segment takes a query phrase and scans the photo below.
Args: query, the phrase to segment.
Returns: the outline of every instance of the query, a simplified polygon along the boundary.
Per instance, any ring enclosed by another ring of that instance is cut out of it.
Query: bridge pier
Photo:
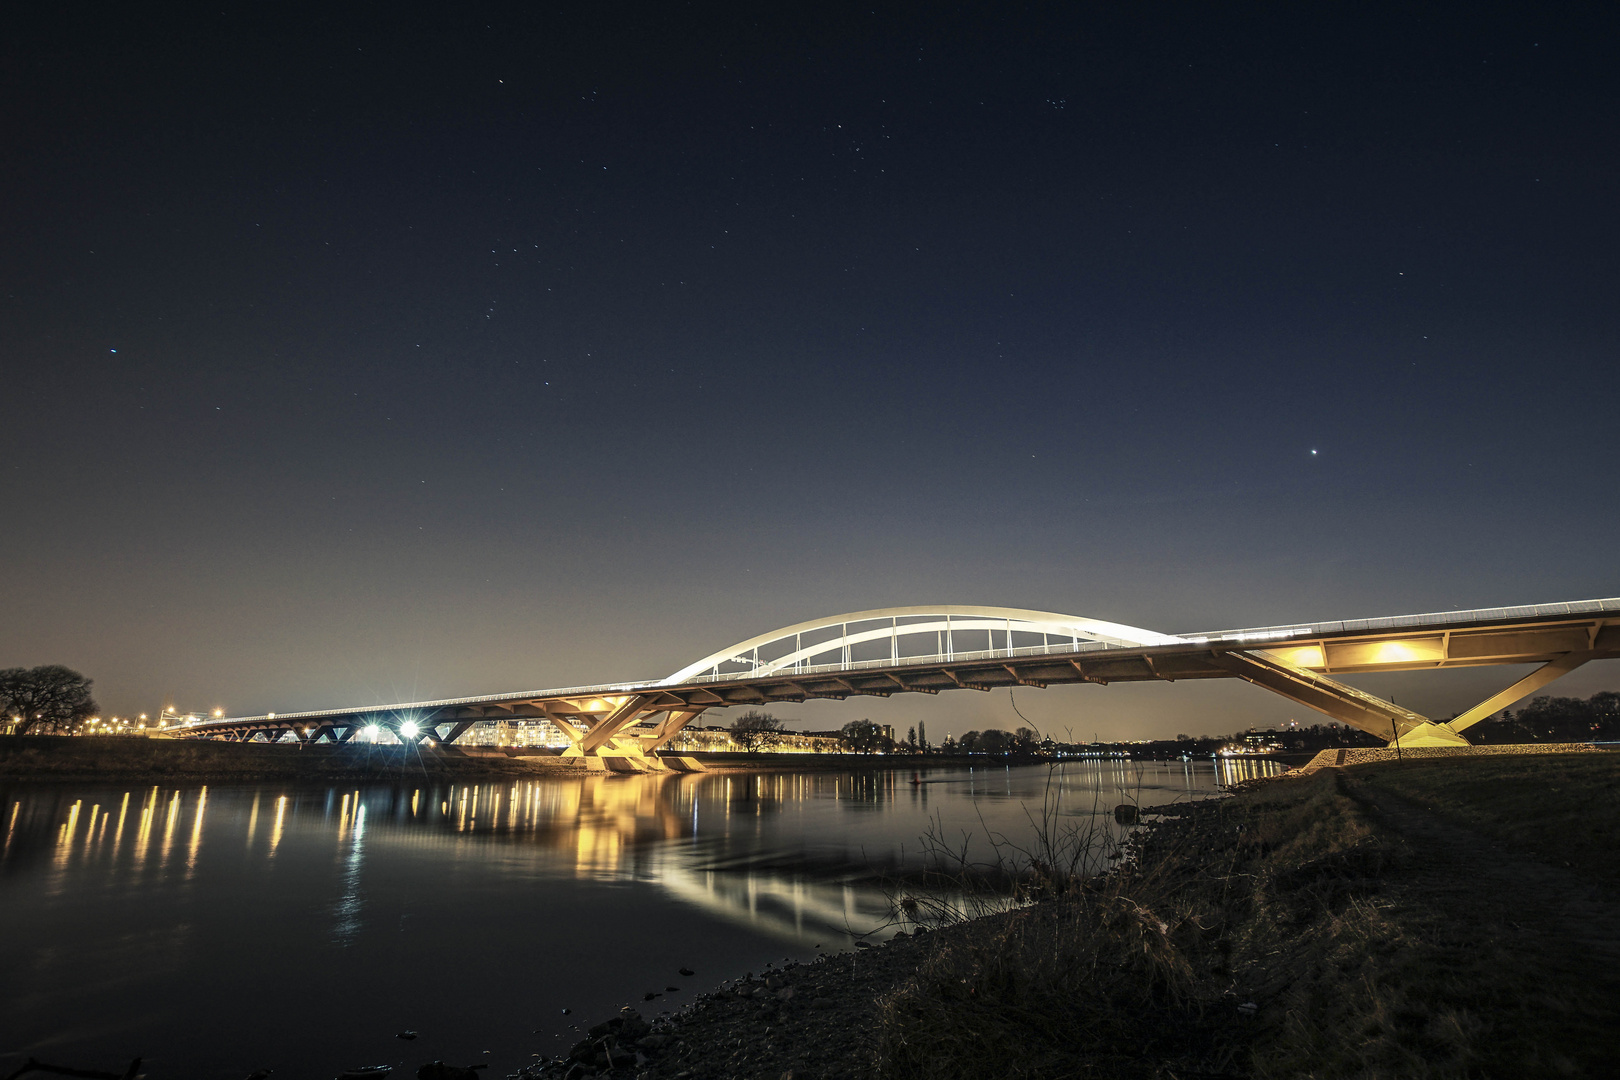
[[[441,745],[448,745],[453,743],[470,729],[476,721],[466,720],[451,724],[449,733],[441,736],[437,730],[439,725],[429,725],[423,730],[431,731],[433,739]]]
[[[1240,650],[1212,652],[1214,662],[1240,678],[1349,725],[1394,743],[1398,739],[1403,746],[1465,746],[1469,743],[1457,732],[1432,722],[1426,717],[1289,661],[1272,652]]]
[[[1461,731],[1514,703],[1595,657],[1594,651],[1576,651],[1557,657],[1502,691],[1448,721],[1439,722],[1291,662],[1274,652],[1245,650],[1213,651],[1213,661],[1238,677],[1387,741],[1391,747],[1471,746]]]

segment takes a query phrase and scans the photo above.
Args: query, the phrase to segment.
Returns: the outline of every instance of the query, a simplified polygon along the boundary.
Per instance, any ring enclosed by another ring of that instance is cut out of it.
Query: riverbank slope
[[[1433,759],[1330,768],[1258,784],[1229,798],[1182,807],[1140,836],[1129,869],[1081,887],[1050,879],[1039,885],[1062,894],[1020,909],[729,983],[646,1034],[635,1020],[600,1026],[564,1060],[531,1067],[525,1077],[767,1078],[1188,1077],[1522,1077],[1600,1075],[1620,1053],[1611,1007],[1620,997],[1620,814],[1610,793],[1620,776],[1620,754],[1575,753]]]

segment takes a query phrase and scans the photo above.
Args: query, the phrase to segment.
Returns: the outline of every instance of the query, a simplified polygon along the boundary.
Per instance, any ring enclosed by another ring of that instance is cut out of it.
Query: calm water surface
[[[681,1005],[725,978],[841,948],[888,919],[882,876],[921,865],[920,837],[928,832],[1027,835],[1026,815],[1052,793],[1075,822],[1109,815],[1124,793],[1145,805],[1199,797],[1273,766],[1253,761],[1217,768],[1208,763],[1070,763],[1050,778],[1045,767],[794,773],[555,777],[511,784],[201,787],[12,785],[0,791],[5,833],[0,859],[0,1073],[29,1056],[84,1068],[118,1069],[139,1054],[150,1077],[240,1079],[256,1069],[274,1068],[276,1080],[321,1080],[358,1064],[487,1063],[493,1078],[568,1044],[574,1021],[592,1022],[631,1001],[647,1015]],[[394,1038],[407,1028],[421,1033],[414,1043]]]

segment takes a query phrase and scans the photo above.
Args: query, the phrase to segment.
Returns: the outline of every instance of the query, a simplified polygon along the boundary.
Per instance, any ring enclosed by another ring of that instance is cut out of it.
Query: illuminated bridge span
[[[225,719],[196,724],[176,734],[197,737],[344,742],[371,724],[389,730],[404,742],[452,743],[480,720],[548,720],[569,739],[563,754],[601,767],[659,767],[654,753],[707,709],[809,700],[1076,683],[1239,678],[1402,746],[1466,745],[1463,730],[1590,660],[1620,656],[1620,598],[1588,601],[1176,635],[1050,612],[975,606],[904,607],[851,613],[785,627],[712,653],[660,680]],[[1438,722],[1335,680],[1331,675],[1526,663],[1542,665],[1522,679],[1449,721]]]

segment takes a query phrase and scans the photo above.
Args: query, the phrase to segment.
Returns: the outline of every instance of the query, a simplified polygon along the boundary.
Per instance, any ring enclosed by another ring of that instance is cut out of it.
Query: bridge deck
[[[1220,631],[1181,636],[1174,643],[1132,647],[1087,641],[1018,647],[995,648],[912,657],[799,666],[762,676],[741,673],[696,675],[673,684],[662,681],[630,682],[232,718],[199,723],[176,734],[204,736],[293,729],[309,731],[320,725],[410,721],[422,725],[525,718],[593,722],[613,714],[632,699],[641,713],[665,710],[695,714],[708,708],[964,689],[989,690],[1001,687],[1244,677],[1229,659],[1231,653],[1263,653],[1293,667],[1328,674],[1548,662],[1577,653],[1593,659],[1620,656],[1620,598],[1576,602]]]

